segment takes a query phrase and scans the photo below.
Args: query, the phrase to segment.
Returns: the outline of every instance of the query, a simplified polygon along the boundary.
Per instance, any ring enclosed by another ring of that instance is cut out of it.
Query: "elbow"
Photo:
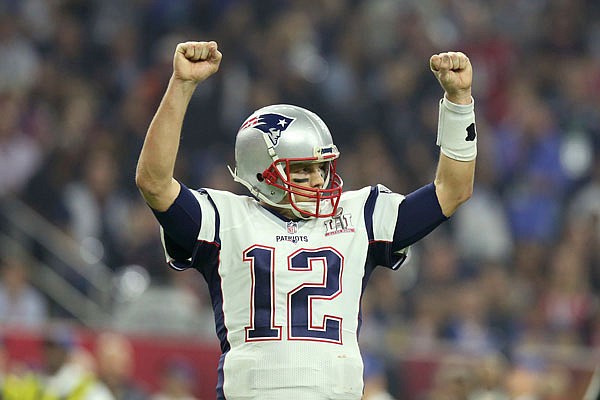
[[[470,186],[462,190],[458,191],[454,195],[450,202],[450,215],[447,215],[448,217],[455,213],[460,206],[465,203],[472,197],[473,193],[473,188],[474,187]]]
[[[438,199],[443,213],[446,217],[451,217],[461,205],[468,201],[472,197],[473,193],[473,185],[465,185],[464,187],[458,188],[454,188],[451,190],[444,190],[443,186],[437,188]]]
[[[157,197],[162,190],[162,187],[158,181],[152,177],[149,173],[139,166],[137,167],[135,178],[135,183],[138,189],[146,199],[151,198]]]
[[[463,188],[463,190],[458,193],[456,203],[457,201],[457,208],[461,205],[466,202],[472,197],[473,193],[473,185],[468,185],[467,187]]]
[[[136,185],[142,196],[148,205],[153,209],[159,211],[166,211],[175,200],[179,193],[180,185],[170,175],[168,178],[158,179],[139,166],[136,172],[135,181]]]
[[[471,186],[466,190],[461,193],[456,198],[456,208],[460,207],[461,205],[465,203],[472,197],[473,197],[473,187]]]
[[[149,177],[143,172],[139,166],[138,167],[135,176],[135,183],[138,189],[143,193],[149,191],[149,190],[152,186]]]

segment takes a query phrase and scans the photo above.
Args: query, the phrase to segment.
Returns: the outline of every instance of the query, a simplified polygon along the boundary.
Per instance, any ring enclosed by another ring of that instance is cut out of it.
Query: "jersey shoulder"
[[[218,207],[221,205],[225,205],[230,206],[235,205],[245,207],[253,206],[257,206],[258,202],[252,197],[245,195],[241,195],[227,191],[207,188],[201,188],[196,190],[199,196],[208,195],[211,201]]]
[[[242,224],[250,218],[257,218],[257,215],[260,215],[261,206],[255,198],[245,195],[236,194],[228,191],[203,188],[198,190],[199,201],[203,201],[206,207],[210,203],[210,213],[216,213],[215,218],[219,220],[222,228]]]
[[[341,201],[355,201],[358,199],[367,199],[373,188],[373,186],[368,186],[360,189],[350,190],[342,192]]]
[[[390,194],[404,198],[404,195],[399,194],[394,192],[385,186],[381,184],[376,184],[371,186],[367,186],[360,189],[346,191],[342,193],[341,201],[347,201],[352,202],[361,200],[366,202],[370,198],[377,197],[381,194]]]

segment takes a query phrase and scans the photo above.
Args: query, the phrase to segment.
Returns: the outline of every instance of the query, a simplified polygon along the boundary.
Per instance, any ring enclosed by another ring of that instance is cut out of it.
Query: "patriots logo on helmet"
[[[274,146],[277,145],[282,132],[286,130],[295,119],[295,118],[288,117],[280,114],[272,113],[268,113],[253,117],[248,120],[241,126],[240,130],[251,127],[256,128],[267,134]]]

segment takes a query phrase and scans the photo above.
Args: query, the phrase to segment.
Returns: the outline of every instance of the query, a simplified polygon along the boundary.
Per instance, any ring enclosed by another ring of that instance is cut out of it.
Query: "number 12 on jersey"
[[[287,340],[303,340],[322,341],[342,344],[342,318],[325,312],[321,324],[313,324],[313,305],[318,302],[324,305],[342,293],[341,277],[343,270],[343,258],[338,251],[330,247],[314,249],[300,249],[287,257],[287,269],[276,273],[275,268],[275,248],[255,244],[243,252],[243,260],[249,263],[252,282],[251,296],[250,325],[246,327],[246,341],[282,340],[282,327],[274,322],[278,312],[287,313]],[[277,277],[283,274],[301,274],[315,270],[320,266],[324,272],[321,282],[307,282],[301,279],[301,283],[287,293],[286,310],[276,310],[276,293]]]

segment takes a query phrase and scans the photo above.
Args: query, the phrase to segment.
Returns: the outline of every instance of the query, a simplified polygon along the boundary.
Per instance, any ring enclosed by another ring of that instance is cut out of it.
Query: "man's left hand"
[[[458,104],[471,104],[472,67],[469,59],[463,52],[445,52],[431,56],[430,61],[430,68],[440,83],[446,94],[446,98],[451,102]]]

